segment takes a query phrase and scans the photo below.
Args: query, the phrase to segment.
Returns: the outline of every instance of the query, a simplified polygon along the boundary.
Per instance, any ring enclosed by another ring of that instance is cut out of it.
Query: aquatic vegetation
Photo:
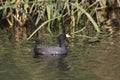
[[[99,22],[96,16],[97,10],[100,7],[98,6],[102,6],[104,7],[106,3],[105,3],[106,1],[95,0],[91,1],[85,0],[78,1],[80,0],[70,0],[72,1],[66,0],[58,0],[52,1],[54,0],[49,1],[39,0],[1,0],[0,5],[1,5],[0,8],[1,23],[3,20],[7,20],[6,21],[3,25],[7,23],[8,31],[8,33],[12,35],[12,37],[14,37],[16,41],[27,40],[31,39],[34,35],[34,37],[39,37],[40,35],[40,33],[46,33],[52,35],[62,33],[68,33],[74,36],[75,35],[80,36],[78,35],[83,35],[80,37],[90,38],[94,37],[97,34],[101,33],[101,29],[99,23]],[[93,33],[93,31],[95,35],[92,34],[92,35],[88,33]]]

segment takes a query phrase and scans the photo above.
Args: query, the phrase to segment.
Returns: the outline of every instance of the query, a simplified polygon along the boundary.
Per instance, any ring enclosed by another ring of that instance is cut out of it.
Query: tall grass
[[[1,0],[0,5],[0,13],[1,19],[6,19],[9,24],[9,28],[14,28],[15,23],[17,22],[17,25],[23,26],[27,23],[30,22],[29,27],[32,23],[32,26],[29,28],[33,28],[34,31],[29,33],[31,33],[30,35],[26,35],[29,37],[25,38],[28,40],[31,39],[32,36],[38,32],[38,31],[43,29],[44,30],[48,31],[51,35],[61,33],[65,33],[81,35],[87,30],[88,31],[96,31],[95,33],[101,33],[99,25],[96,23],[98,23],[95,19],[97,18],[94,16],[96,12],[96,9],[100,3],[104,3],[103,2],[99,0],[95,0],[96,2],[97,3],[89,4],[91,3],[87,0],[80,0],[82,1],[76,0],[70,0],[72,1],[66,0],[51,0],[47,1],[43,0]],[[92,30],[90,30],[91,26],[93,26]],[[87,34],[82,35],[85,36],[87,36]]]

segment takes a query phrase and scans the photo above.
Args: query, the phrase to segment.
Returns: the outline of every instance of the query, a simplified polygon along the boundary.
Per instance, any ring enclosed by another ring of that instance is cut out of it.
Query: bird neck
[[[60,48],[61,47],[65,47],[65,43],[64,40],[61,40],[59,43]]]

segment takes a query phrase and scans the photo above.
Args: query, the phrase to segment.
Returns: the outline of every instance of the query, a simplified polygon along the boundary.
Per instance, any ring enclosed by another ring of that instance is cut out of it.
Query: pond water
[[[41,56],[39,59],[33,58],[33,45],[30,44],[18,45],[13,44],[10,42],[5,38],[0,37],[0,80],[120,80],[120,48],[119,44],[99,43],[93,44],[95,43],[90,44],[86,44],[82,46],[81,46],[78,44],[73,44],[75,45],[71,47],[69,46],[68,48],[69,52],[67,56]]]

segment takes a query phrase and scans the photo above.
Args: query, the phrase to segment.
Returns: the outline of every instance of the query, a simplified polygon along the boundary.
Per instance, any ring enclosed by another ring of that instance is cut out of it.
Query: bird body
[[[34,57],[38,57],[40,55],[60,55],[67,54],[67,49],[65,45],[66,34],[65,36],[65,34],[61,34],[61,36],[60,34],[58,38],[59,46],[40,46],[36,45],[34,48],[34,55],[35,53]]]

